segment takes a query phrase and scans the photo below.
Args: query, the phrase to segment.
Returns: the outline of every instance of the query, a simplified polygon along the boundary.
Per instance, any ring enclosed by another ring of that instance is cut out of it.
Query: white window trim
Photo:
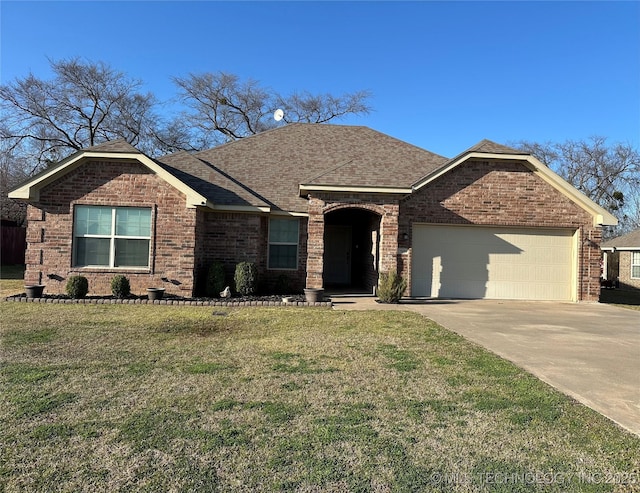
[[[300,222],[298,218],[274,217],[269,217],[269,229],[267,239],[268,243],[267,260],[267,270],[292,271],[297,271],[299,263],[299,254],[300,232]],[[272,242],[270,238],[271,228],[271,220],[277,220],[296,221],[298,230],[297,239],[296,243],[290,242]],[[271,254],[270,256],[271,247],[272,245],[276,246],[281,245],[289,246],[294,245],[296,246],[296,259],[294,268],[276,267],[271,267],[270,262]]]
[[[116,210],[119,208],[127,208],[127,206],[111,206],[93,205],[78,204],[74,207],[73,226],[72,224],[73,236],[73,259],[72,264],[73,268],[103,269],[128,271],[145,270],[149,270],[151,265],[151,239],[153,224],[150,224],[150,236],[136,236],[116,235]],[[86,234],[78,236],[75,235],[76,207],[111,207],[111,235],[100,235]],[[115,243],[116,239],[149,240],[149,255],[146,266],[115,266]],[[76,238],[88,238],[109,239],[109,265],[77,265],[77,255],[76,251],[77,247]],[[153,223],[153,209],[150,207],[132,207],[131,208],[151,210],[151,223]]]
[[[637,267],[639,271],[640,269],[640,251],[631,251],[630,268],[630,278],[633,279],[640,279],[640,276],[635,276],[633,275],[634,267]],[[637,258],[637,263],[634,263],[634,256],[638,257]]]

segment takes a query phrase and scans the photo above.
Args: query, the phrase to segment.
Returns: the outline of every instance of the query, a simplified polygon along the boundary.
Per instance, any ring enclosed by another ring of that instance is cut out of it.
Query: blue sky
[[[103,62],[145,82],[145,88],[165,100],[177,94],[170,77],[210,71],[226,71],[254,79],[285,94],[296,90],[336,94],[364,89],[372,91],[372,114],[340,121],[370,127],[445,156],[452,157],[485,137],[503,144],[519,140],[560,141],[599,135],[640,147],[640,2],[220,2],[124,1],[98,2],[0,1],[1,25],[0,80],[4,83],[31,73],[44,79],[50,76],[48,59],[78,57]]]

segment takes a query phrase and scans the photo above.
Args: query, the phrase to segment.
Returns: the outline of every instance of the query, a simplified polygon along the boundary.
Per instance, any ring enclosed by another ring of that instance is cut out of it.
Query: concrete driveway
[[[597,303],[574,303],[473,300],[441,300],[409,301],[396,305],[380,305],[371,297],[333,297],[334,309],[398,309],[415,311],[518,365],[559,390],[604,415],[631,432],[640,435],[640,312]]]

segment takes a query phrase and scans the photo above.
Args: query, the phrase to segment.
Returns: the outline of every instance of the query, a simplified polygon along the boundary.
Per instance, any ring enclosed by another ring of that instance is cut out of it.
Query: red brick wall
[[[393,195],[327,192],[323,193],[316,193],[309,196],[309,230],[306,287],[311,288],[323,288],[324,228],[324,214],[344,208],[361,208],[381,215],[380,230],[380,271],[384,272],[397,270],[398,228],[398,197]]]
[[[410,280],[412,226],[413,222],[437,224],[469,224],[498,226],[566,228],[580,231],[579,250],[578,295],[580,300],[598,301],[599,295],[600,257],[599,249],[601,230],[592,226],[592,217],[582,209],[536,175],[520,162],[487,161],[473,160],[465,163],[401,201],[400,206],[399,247],[406,252],[401,257],[401,273]]]
[[[111,294],[110,282],[114,275],[123,274],[129,277],[133,294],[146,294],[147,287],[163,287],[170,293],[181,295],[191,295],[193,282],[196,209],[187,209],[185,196],[139,163],[109,162],[98,161],[84,163],[78,168],[45,187],[41,190],[39,204],[28,206],[28,221],[25,283],[45,283],[45,293],[65,293],[66,278],[72,275],[82,275],[88,278],[90,294]],[[73,208],[75,204],[84,205],[132,206],[152,208],[152,218],[151,264],[149,269],[135,270],[74,268],[71,263],[73,215]],[[162,282],[163,277],[173,282]]]
[[[286,275],[290,281],[292,294],[303,291],[306,267],[307,220],[302,216],[299,221],[299,253],[297,270],[279,270],[267,268],[269,216],[246,213],[229,213],[200,211],[198,217],[198,231],[196,244],[198,291],[204,293],[204,284],[209,265],[215,261],[224,263],[228,285],[233,289],[233,278],[236,264],[244,261],[255,262],[258,269],[260,291],[267,292],[272,291],[280,275]]]

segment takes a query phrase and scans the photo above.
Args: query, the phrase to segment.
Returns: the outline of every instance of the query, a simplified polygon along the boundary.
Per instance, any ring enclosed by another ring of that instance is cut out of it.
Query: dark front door
[[[351,283],[352,231],[352,227],[347,225],[325,225],[325,252],[324,275],[324,280],[326,284],[342,284],[347,285]]]

